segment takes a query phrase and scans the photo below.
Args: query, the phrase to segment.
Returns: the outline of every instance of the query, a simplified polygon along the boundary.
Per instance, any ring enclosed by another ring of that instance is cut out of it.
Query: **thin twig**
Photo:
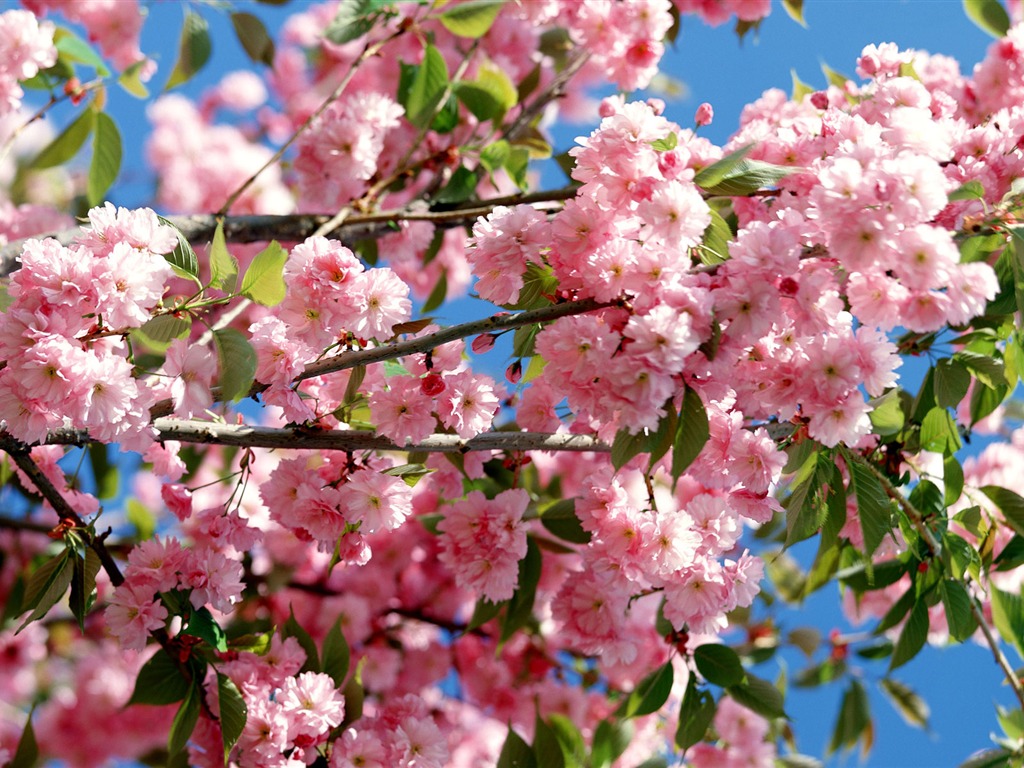
[[[942,550],[941,544],[926,523],[924,515],[892,484],[888,477],[869,461],[853,451],[846,451],[843,455],[852,459],[870,471],[878,479],[888,496],[898,504],[926,544],[933,557],[938,558]],[[1013,667],[1003,652],[999,641],[993,633],[986,620],[983,609],[978,600],[968,592],[971,612],[977,622],[997,663],[1022,706],[1024,708],[1024,686]]]

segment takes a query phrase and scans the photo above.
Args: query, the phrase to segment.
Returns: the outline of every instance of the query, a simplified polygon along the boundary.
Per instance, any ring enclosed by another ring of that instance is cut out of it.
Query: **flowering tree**
[[[1024,439],[1019,432],[960,462],[971,434],[999,430],[1024,367],[1024,229],[1018,224],[1024,175],[1024,33],[996,0],[964,0],[968,15],[999,38],[969,76],[952,60],[883,44],[865,47],[853,79],[836,74],[825,90],[771,91],[745,109],[737,133],[721,148],[666,118],[658,99],[604,98],[597,127],[558,160],[565,181],[539,183],[533,164],[551,156],[551,121],[579,110],[601,82],[627,93],[647,87],[682,16],[755,29],[769,0],[347,1],[300,7],[274,40],[257,14],[222,6],[186,11],[176,62],[160,74],[137,44],[144,15],[133,0],[26,0],[0,15],[0,140],[4,141],[1,263],[7,287],[0,327],[0,542],[0,763],[24,768],[45,759],[89,767],[116,759],[181,766],[511,766],[808,765],[786,714],[786,680],[769,681],[766,662],[788,645],[807,654],[795,685],[842,685],[830,751],[872,741],[865,683],[845,662],[851,650],[885,668],[878,685],[911,721],[927,720],[925,703],[892,673],[930,643],[983,642],[991,651],[1018,703],[998,713],[1004,734],[970,766],[1019,765],[1024,756],[1024,688],[1008,655],[1024,655]],[[123,137],[105,95],[118,86],[143,99],[156,81],[145,154],[161,180],[151,209],[115,208]],[[776,629],[772,606],[838,585],[848,613],[873,629],[858,639]],[[207,14],[227,13],[256,72],[231,73],[195,103],[173,93],[208,62]],[[430,314],[467,290],[479,298],[473,320],[440,328]],[[46,139],[32,138],[56,103],[75,104],[74,117]],[[904,389],[896,372],[906,354],[928,358],[923,383]],[[787,549],[815,536],[818,552],[801,565]],[[49,100],[33,114],[22,103],[29,89]],[[68,172],[86,143],[87,172]]]

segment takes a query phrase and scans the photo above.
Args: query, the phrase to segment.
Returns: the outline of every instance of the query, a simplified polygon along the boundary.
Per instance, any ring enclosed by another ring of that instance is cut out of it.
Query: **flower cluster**
[[[49,22],[40,23],[32,12],[25,10],[10,10],[0,14],[0,117],[17,110],[24,94],[18,82],[32,78],[41,70],[56,64],[57,52],[53,41],[54,25]]]

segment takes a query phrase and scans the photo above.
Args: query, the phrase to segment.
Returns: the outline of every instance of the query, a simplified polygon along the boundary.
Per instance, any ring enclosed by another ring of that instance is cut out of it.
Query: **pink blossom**
[[[487,430],[490,426],[499,406],[499,400],[495,393],[495,382],[487,376],[463,372],[445,377],[446,390],[438,400],[437,412],[445,426],[452,428],[462,439],[468,439]]]
[[[105,614],[108,628],[118,639],[124,649],[142,650],[146,645],[150,632],[163,627],[169,613],[156,597],[156,590],[149,584],[127,581],[115,589]]]
[[[344,715],[344,699],[328,674],[305,672],[296,677],[288,677],[275,698],[288,722],[288,742],[300,748],[305,748],[324,741],[330,729],[341,723]]]
[[[202,413],[213,404],[211,389],[214,378],[217,374],[217,359],[215,354],[209,347],[190,343],[181,339],[175,339],[167,350],[164,370],[167,375],[175,378],[170,387],[170,393],[174,404],[175,414],[185,418],[190,418],[198,413]]]
[[[400,526],[412,512],[412,490],[400,477],[393,477],[368,469],[359,469],[349,476],[346,483],[339,488],[339,495],[346,519],[349,523],[359,526],[359,532],[364,535],[393,530]]]
[[[369,393],[369,405],[377,431],[400,445],[419,442],[432,433],[436,426],[436,420],[432,413],[434,400],[423,392],[418,378],[407,376],[395,376],[387,379],[387,389],[376,389]]]

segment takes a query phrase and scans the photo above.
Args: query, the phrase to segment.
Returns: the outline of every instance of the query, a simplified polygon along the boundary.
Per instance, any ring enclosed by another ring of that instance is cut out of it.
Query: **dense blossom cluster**
[[[53,42],[54,26],[51,22],[40,22],[32,12],[19,10],[10,10],[0,14],[0,118],[18,108],[24,95],[18,81],[34,78],[41,69],[46,69],[56,62],[57,52]]]

